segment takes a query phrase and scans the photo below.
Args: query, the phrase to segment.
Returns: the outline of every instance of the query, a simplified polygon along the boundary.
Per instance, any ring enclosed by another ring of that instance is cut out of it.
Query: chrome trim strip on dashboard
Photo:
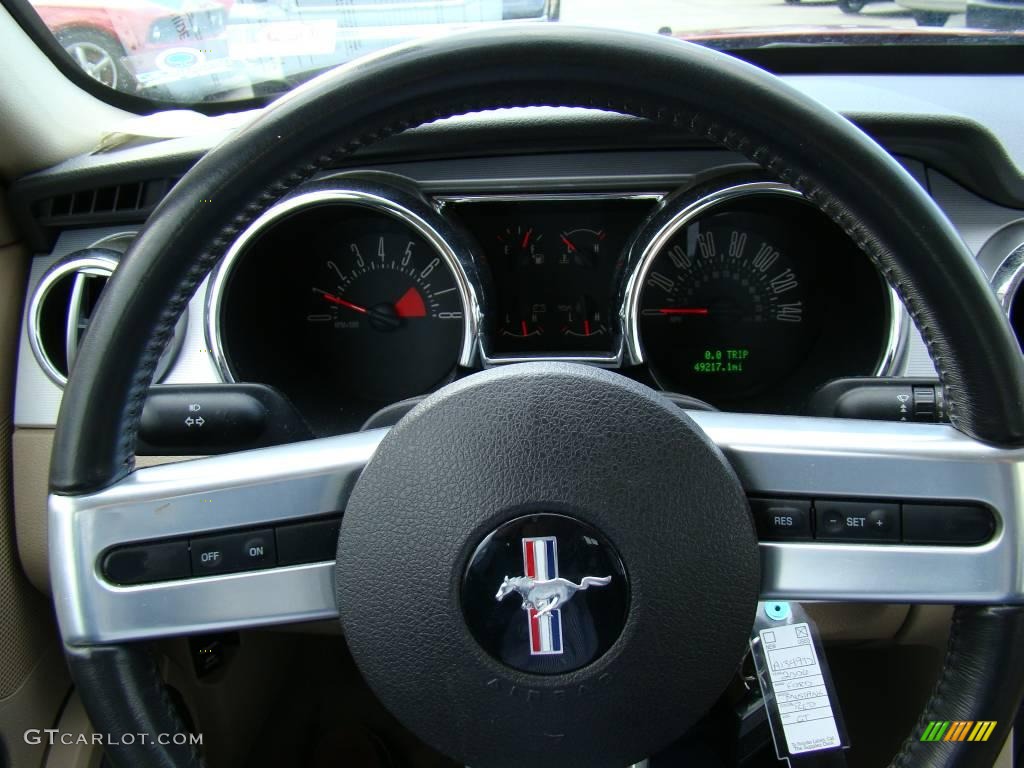
[[[616,201],[621,200],[648,200],[654,202],[662,201],[668,193],[660,192],[589,192],[554,191],[550,192],[510,193],[496,192],[492,194],[482,193],[449,195],[445,194],[434,195],[433,199],[443,206],[451,204],[498,202],[538,202],[596,200]]]
[[[206,302],[206,336],[209,349],[217,367],[226,382],[235,382],[223,345],[221,327],[221,310],[225,289],[235,263],[255,239],[273,224],[307,209],[327,205],[347,205],[363,207],[391,216],[415,230],[444,260],[454,276],[464,308],[463,319],[463,337],[457,364],[467,367],[473,364],[481,315],[480,300],[462,263],[450,244],[422,217],[404,205],[381,194],[348,186],[353,180],[335,179],[336,187],[299,193],[271,207],[244,230],[232,244],[211,275]]]
[[[116,251],[122,254],[126,253],[139,233],[135,230],[126,230],[101,237],[89,246],[91,248],[105,248]]]
[[[100,555],[114,545],[299,520],[342,509],[359,474],[387,431],[377,430],[137,470],[113,487],[87,497],[50,496],[49,508],[50,566],[55,603],[64,639],[73,644],[112,642],[334,617],[333,563],[329,562],[127,587],[112,586],[99,572]],[[780,542],[762,543],[762,596],[767,599],[966,603],[1024,603],[1024,549],[1020,515],[1024,505],[1024,450],[1002,450],[974,441],[948,426],[690,411],[690,415],[728,457],[748,494],[985,503],[997,512],[999,523],[994,538],[982,546],[962,547]]]
[[[568,355],[556,353],[544,354],[540,353],[530,356],[497,355],[493,356],[489,355],[481,344],[480,353],[482,366],[485,368],[516,363],[543,362],[559,362],[578,363],[607,368],[620,368],[622,363],[621,344],[618,352],[608,355]]]
[[[654,261],[671,238],[679,231],[712,209],[728,201],[754,195],[775,195],[807,201],[803,194],[788,185],[776,182],[761,181],[741,183],[719,189],[690,203],[671,217],[648,239],[642,243],[642,250],[638,259],[631,262],[620,313],[624,344],[624,357],[630,364],[641,365],[646,362],[639,328],[639,315],[643,285]],[[888,334],[873,376],[883,376],[893,374],[907,333],[905,308],[894,290],[886,284],[889,300],[889,323]]]

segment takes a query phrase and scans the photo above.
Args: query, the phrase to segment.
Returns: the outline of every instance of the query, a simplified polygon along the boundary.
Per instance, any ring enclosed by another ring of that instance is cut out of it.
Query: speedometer
[[[701,397],[710,393],[726,399],[757,392],[789,369],[804,356],[813,337],[818,307],[810,295],[812,276],[804,276],[791,254],[792,245],[769,217],[725,212],[694,223],[672,238],[652,265],[645,282],[640,312],[640,328],[656,368],[687,392]]]
[[[882,372],[898,330],[896,311],[879,273],[848,236],[791,188],[764,182],[736,186],[668,208],[647,225],[647,246],[633,282],[632,321],[639,354],[662,389],[698,397],[725,409],[796,413],[812,391],[830,379],[845,376],[862,376]]]

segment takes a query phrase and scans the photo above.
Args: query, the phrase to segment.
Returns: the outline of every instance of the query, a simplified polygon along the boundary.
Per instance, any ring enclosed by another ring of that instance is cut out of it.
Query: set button
[[[901,537],[900,524],[900,507],[898,503],[885,503],[827,500],[817,499],[815,503],[817,539],[854,542],[871,542],[878,541],[899,542]]]

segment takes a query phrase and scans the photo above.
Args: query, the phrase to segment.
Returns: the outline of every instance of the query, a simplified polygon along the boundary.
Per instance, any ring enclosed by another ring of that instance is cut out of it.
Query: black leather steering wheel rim
[[[134,439],[142,406],[158,357],[189,297],[239,231],[295,185],[377,140],[435,119],[490,108],[538,105],[599,108],[658,121],[743,154],[801,192],[835,221],[865,250],[903,299],[927,343],[946,390],[952,424],[969,436],[999,446],[1024,446],[1024,368],[1013,335],[973,258],[932,200],[889,155],[847,121],[761,71],[722,54],[662,37],[529,24],[417,43],[337,70],[298,88],[202,159],[163,200],[109,285],[64,396],[51,465],[51,491],[73,496],[106,488],[132,471]],[[896,765],[985,765],[1002,744],[1024,683],[1024,658],[1014,636],[1022,621],[1019,609],[1006,607],[958,608],[944,673],[922,718],[963,708],[969,720],[980,706],[1000,726],[986,745],[938,745],[926,751],[915,747],[913,733],[897,758]],[[101,732],[181,730],[150,659],[139,646],[67,647],[73,673],[94,723]],[[112,754],[131,765],[192,765],[197,757],[185,749],[151,743],[120,746]],[[992,359],[1004,363],[999,377],[986,375]],[[993,670],[1000,670],[1001,685],[992,684]]]

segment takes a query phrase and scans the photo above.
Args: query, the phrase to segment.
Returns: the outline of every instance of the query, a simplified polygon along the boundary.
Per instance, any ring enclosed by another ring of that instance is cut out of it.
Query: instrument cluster
[[[302,188],[264,214],[239,237],[213,275],[207,310],[207,339],[225,379],[273,385],[292,400],[319,434],[354,430],[381,408],[427,393],[477,369],[514,362],[557,359],[601,365],[669,392],[695,397],[723,410],[799,413],[817,387],[836,377],[886,374],[900,338],[903,310],[866,255],[834,224],[790,187],[758,179],[728,180],[679,191],[427,197],[404,178],[367,174],[339,176]]]

